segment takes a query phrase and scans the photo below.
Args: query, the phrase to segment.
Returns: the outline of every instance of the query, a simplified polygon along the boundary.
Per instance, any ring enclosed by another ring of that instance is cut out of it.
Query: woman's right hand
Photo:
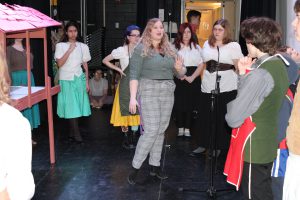
[[[254,64],[256,61],[256,59],[252,60],[252,58],[248,56],[245,57],[241,58],[240,58],[237,64],[238,66],[239,75],[242,75],[246,73],[246,69],[247,69],[251,68],[252,64]]]
[[[136,112],[137,106],[139,106],[137,100],[135,98],[131,98],[130,101],[129,106],[129,110],[131,114],[135,114]]]
[[[117,70],[120,74],[122,76],[126,76],[126,74],[124,73],[122,69],[118,68],[117,69],[119,70]]]
[[[70,43],[70,45],[68,51],[71,52],[76,48],[76,44],[77,43],[74,42]]]

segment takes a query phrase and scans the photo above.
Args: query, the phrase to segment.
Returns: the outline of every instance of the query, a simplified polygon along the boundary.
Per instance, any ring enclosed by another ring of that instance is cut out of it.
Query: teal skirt
[[[75,75],[73,80],[59,80],[59,84],[61,88],[61,90],[58,94],[57,113],[60,118],[70,119],[71,118],[77,118],[83,116],[89,116],[91,113],[90,104],[88,94],[86,90],[86,78],[84,73],[82,73],[80,77],[76,77]]]
[[[40,125],[40,117],[39,106],[37,103],[30,108],[25,109],[22,111],[21,112],[25,118],[27,118],[30,123],[31,127],[31,129],[36,128]],[[12,79],[12,86],[27,86],[28,84],[27,76],[27,72],[26,70],[23,70],[19,71],[15,71],[11,73]],[[31,86],[35,86],[35,83],[34,78],[32,72],[31,74]]]

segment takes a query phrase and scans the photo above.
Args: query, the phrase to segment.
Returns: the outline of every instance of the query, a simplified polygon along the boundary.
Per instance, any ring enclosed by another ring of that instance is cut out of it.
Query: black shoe
[[[136,148],[135,141],[135,133],[128,133],[129,148],[131,149],[135,149]]]
[[[139,169],[132,168],[132,170],[130,174],[128,175],[127,180],[130,185],[135,185],[136,183],[137,176],[139,171]]]
[[[168,178],[168,176],[162,172],[161,168],[158,166],[159,167],[155,166],[151,166],[150,164],[150,176],[160,178],[158,179],[164,180]]]
[[[122,143],[122,147],[126,149],[130,149],[129,139],[128,134],[127,132],[124,132],[124,139]]]

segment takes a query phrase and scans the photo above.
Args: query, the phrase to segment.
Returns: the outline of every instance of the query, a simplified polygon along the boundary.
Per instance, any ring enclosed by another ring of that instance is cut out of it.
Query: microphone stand
[[[217,170],[217,156],[218,158],[217,151],[217,136],[218,128],[217,124],[218,108],[218,97],[220,93],[220,83],[221,77],[219,74],[219,69],[220,71],[219,65],[220,51],[218,45],[217,47],[218,55],[218,59],[216,68],[216,72],[215,89],[211,91],[211,101],[210,118],[211,122],[210,126],[211,138],[210,136],[209,154],[211,155],[210,164],[210,179],[209,188],[206,190],[187,189],[179,188],[179,191],[181,191],[207,193],[209,199],[216,199],[217,197],[217,192],[231,191],[235,191],[234,190],[229,188],[225,189],[216,189],[214,185],[214,174]],[[215,172],[214,171],[215,168]]]

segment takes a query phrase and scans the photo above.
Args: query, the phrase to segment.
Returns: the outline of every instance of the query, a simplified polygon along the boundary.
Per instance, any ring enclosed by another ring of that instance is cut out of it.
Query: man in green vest
[[[245,39],[249,55],[239,60],[238,64],[239,82],[237,98],[228,104],[226,118],[228,125],[234,128],[239,128],[250,115],[256,128],[244,142],[243,161],[243,170],[241,183],[241,187],[244,199],[272,200],[273,196],[271,186],[271,171],[273,162],[275,158],[278,144],[276,139],[277,137],[278,117],[280,108],[289,85],[288,77],[285,64],[286,60],[282,57],[274,55],[281,42],[282,34],[280,27],[274,20],[263,17],[257,17],[244,20],[241,25],[241,35]],[[246,75],[246,70],[250,71]]]

